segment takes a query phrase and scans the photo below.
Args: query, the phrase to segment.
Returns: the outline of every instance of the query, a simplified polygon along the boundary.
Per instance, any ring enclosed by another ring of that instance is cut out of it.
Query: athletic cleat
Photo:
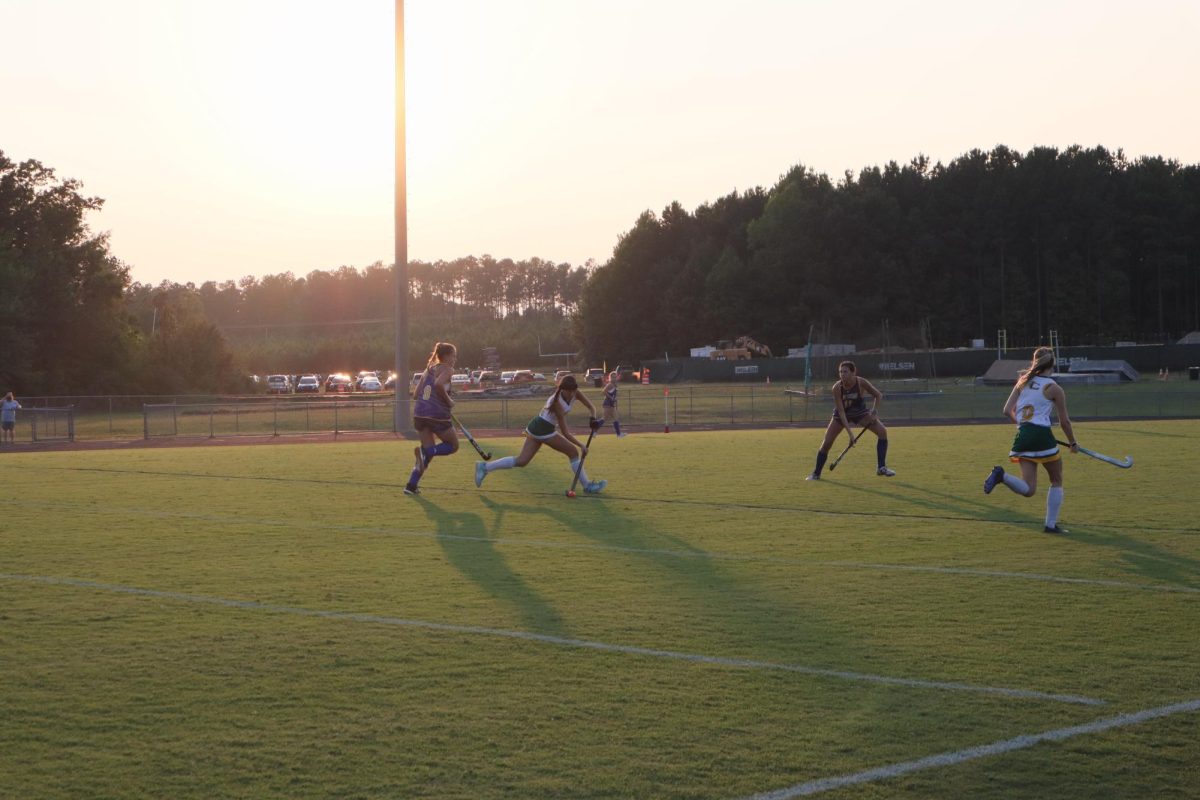
[[[591,481],[584,489],[584,492],[590,494],[597,494],[601,492],[607,487],[607,480]]]
[[[805,481],[816,481],[821,479],[820,473],[812,473],[805,477]]]
[[[877,471],[877,475],[881,476],[890,477],[894,477],[896,474],[894,470],[892,470],[886,466],[880,466]]]
[[[422,474],[426,470],[428,463],[422,447],[418,446],[414,449],[415,461],[415,469]]]
[[[617,434],[617,438],[625,438],[628,434],[623,432]]]
[[[1044,527],[1044,532],[1052,534],[1068,534],[1069,530],[1066,529],[1057,524],[1052,527],[1048,526]]]
[[[997,485],[1002,482],[1005,473],[1003,467],[999,466],[994,466],[988,477],[984,481],[983,488],[984,494],[990,494]]]
[[[475,472],[475,486],[480,487],[487,474],[486,462],[481,461],[476,463]]]
[[[415,496],[420,494],[419,488],[416,486],[411,484],[407,484],[403,490],[405,495]]]

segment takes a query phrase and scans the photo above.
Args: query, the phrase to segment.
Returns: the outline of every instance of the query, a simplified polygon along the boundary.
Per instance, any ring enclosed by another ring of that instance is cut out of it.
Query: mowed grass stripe
[[[946,522],[965,522],[1011,526],[1015,520],[1010,516],[979,516],[948,513],[938,514],[834,508],[808,505],[787,505],[663,497],[646,497],[623,493],[617,487],[603,495],[580,496],[575,499],[586,503],[617,502],[669,506],[686,506],[704,509],[730,509],[742,511],[796,513],[835,517],[859,517],[871,519]],[[400,496],[407,479],[396,482],[368,482],[258,475],[203,473],[99,467],[48,467],[60,471],[169,478],[309,484],[319,486],[339,486],[353,490],[372,489],[385,489]],[[1076,517],[1079,525],[1106,530],[1188,534],[1200,533],[1200,525],[1164,527],[1151,524],[1093,521]],[[488,485],[482,490],[490,494],[561,500],[561,492],[507,490]],[[479,494],[480,490],[459,483],[446,485],[430,481],[425,486],[434,485],[439,493]],[[891,481],[895,486],[911,489],[916,487],[903,481]],[[825,479],[826,486],[834,482],[830,479]]]
[[[143,517],[150,519],[185,520],[237,526],[249,525],[270,528],[303,529],[378,536],[392,536],[473,542],[490,546],[505,546],[623,553],[681,559],[702,559],[743,563],[756,563],[824,569],[840,569],[919,572],[939,575],[1019,580],[1112,588],[1121,590],[1200,594],[1200,588],[1058,575],[920,564],[897,564],[826,560],[809,560],[735,553],[627,547],[614,545],[533,539],[517,536],[503,537],[473,536],[432,531],[401,530],[376,526],[335,524],[302,520],[261,519],[242,516],[209,514],[124,507],[95,508],[84,504],[59,502],[26,502],[0,498],[0,506],[45,511],[66,511],[94,516]]]
[[[496,637],[614,653],[684,661],[728,667],[790,672],[821,677],[922,689],[969,692],[1020,699],[1039,700],[1094,706],[1106,705],[1108,701],[1080,696],[1005,687],[980,686],[956,682],[924,680],[767,662],[559,637],[523,631],[467,626],[373,614],[306,608],[109,584],[61,577],[19,575],[0,573],[0,580],[82,588],[182,602],[375,624],[416,628],[453,633]]]

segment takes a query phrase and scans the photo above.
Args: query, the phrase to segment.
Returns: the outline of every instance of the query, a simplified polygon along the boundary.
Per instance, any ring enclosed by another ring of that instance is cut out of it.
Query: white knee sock
[[[1061,486],[1057,487],[1052,486],[1048,491],[1046,519],[1045,523],[1046,527],[1052,528],[1057,524],[1059,512],[1063,501],[1063,489]]]
[[[1028,495],[1029,487],[1025,481],[1017,476],[1005,473],[1003,477],[1003,483],[1011,490],[1016,493],[1023,495]]]
[[[516,466],[516,458],[510,456],[493,461],[485,462],[485,470],[490,473],[492,471],[500,469],[508,469]]]
[[[581,459],[575,459],[570,462],[571,469],[573,475],[578,469],[580,485],[586,486],[590,483],[584,470],[581,465]]]

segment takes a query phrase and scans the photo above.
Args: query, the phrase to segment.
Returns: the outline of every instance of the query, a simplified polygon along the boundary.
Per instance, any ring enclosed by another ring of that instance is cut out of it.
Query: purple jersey
[[[436,371],[434,367],[429,367],[422,376],[414,393],[416,401],[412,416],[430,419],[449,420],[451,416],[450,408],[444,404],[442,394],[436,387]]]
[[[610,407],[616,407],[618,388],[614,379],[605,386],[603,405]]]

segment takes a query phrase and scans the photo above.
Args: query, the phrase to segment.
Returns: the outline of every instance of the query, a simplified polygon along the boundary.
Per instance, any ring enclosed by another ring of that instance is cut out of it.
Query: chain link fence
[[[64,418],[60,409],[70,409],[70,435],[74,441],[127,440],[175,437],[212,438],[393,432],[393,398],[389,395],[359,396],[301,396],[297,397],[125,396],[19,398],[24,408],[19,413],[15,440],[29,442],[44,438],[46,418]],[[720,427],[823,426],[833,413],[828,387],[806,395],[801,384],[769,384],[621,385],[618,406],[621,423],[634,431]],[[986,387],[968,381],[918,381],[877,384],[884,393],[879,415],[887,423],[1003,422],[1000,412],[1010,389],[1006,387]],[[1125,418],[1200,418],[1200,381],[1147,381],[1117,385],[1067,385],[1068,410],[1074,420]],[[471,429],[519,432],[545,403],[545,396],[519,397],[476,396],[467,391],[457,395],[456,416]],[[601,396],[598,390],[586,390],[599,414]],[[35,434],[33,418],[44,420]]]

